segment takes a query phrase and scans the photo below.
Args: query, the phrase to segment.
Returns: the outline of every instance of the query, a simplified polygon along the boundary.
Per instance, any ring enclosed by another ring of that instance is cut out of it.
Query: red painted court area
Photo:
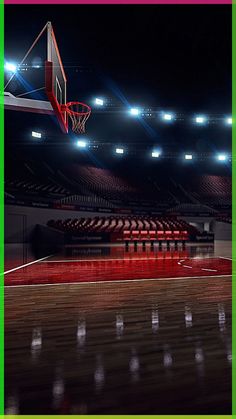
[[[5,273],[5,285],[9,286],[24,285],[34,285],[68,283],[84,283],[104,281],[112,281],[143,280],[148,279],[159,280],[169,278],[175,279],[186,277],[218,276],[231,274],[231,259],[218,257],[191,257],[185,252],[169,252],[130,254],[114,254],[95,256],[97,255],[70,257],[60,256],[50,256],[47,258],[28,265],[19,266]]]

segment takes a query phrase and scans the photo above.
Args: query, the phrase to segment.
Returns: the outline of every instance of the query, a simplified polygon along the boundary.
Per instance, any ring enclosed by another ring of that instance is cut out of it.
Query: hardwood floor
[[[10,260],[5,266],[16,266],[5,273],[5,285],[9,286],[22,285],[49,284],[86,282],[135,280],[191,277],[198,277],[208,275],[230,275],[232,270],[230,258],[220,257],[215,256],[213,247],[188,247],[187,249],[167,250],[160,251],[156,248],[151,251],[150,246],[144,251],[141,244],[135,252],[133,246],[127,252],[124,247],[85,248],[75,249],[74,255],[61,254],[38,259],[35,263],[29,253],[29,264],[27,259],[22,263]]]
[[[5,293],[5,366],[6,388],[6,413],[33,414],[231,414],[231,277],[201,277],[196,279],[188,278],[161,281],[97,283],[22,287],[7,287]]]

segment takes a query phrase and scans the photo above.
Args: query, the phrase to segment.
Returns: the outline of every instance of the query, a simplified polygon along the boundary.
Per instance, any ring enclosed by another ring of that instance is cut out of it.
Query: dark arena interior
[[[7,414],[231,414],[231,243],[231,123],[231,6],[165,6],[161,5],[119,6],[19,6],[5,6],[6,91],[10,93],[5,104],[5,403]],[[83,101],[91,107],[91,114],[86,123],[86,132],[75,132],[66,126],[69,100]],[[47,61],[41,57],[46,45],[42,37],[22,62],[23,57],[46,22],[52,22],[58,47],[54,49],[51,23],[46,26],[49,40]],[[50,95],[47,78],[48,62],[54,68],[56,92]],[[67,76],[67,100],[63,101],[65,90],[59,70]],[[41,112],[26,110],[26,106],[42,106]],[[53,99],[61,100],[58,113]],[[16,68],[11,62],[20,63]]]

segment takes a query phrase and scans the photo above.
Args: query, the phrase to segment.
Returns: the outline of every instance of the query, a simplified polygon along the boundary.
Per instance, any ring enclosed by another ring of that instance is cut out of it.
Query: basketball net
[[[91,113],[91,108],[87,105],[81,102],[70,102],[66,104],[66,111],[68,114],[71,120],[72,124],[72,131],[76,133],[85,133],[85,126],[88,119]]]

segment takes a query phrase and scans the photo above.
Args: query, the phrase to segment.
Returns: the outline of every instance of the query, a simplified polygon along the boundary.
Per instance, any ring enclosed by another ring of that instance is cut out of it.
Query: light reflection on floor
[[[218,278],[205,276],[194,280],[187,278],[176,281],[155,281],[116,283],[74,284],[46,287],[7,287],[5,295],[5,334],[6,414],[231,414],[231,280],[230,276]],[[187,258],[211,258],[216,256],[212,247],[197,246],[187,249]],[[75,256],[87,258],[88,253]],[[164,257],[175,257],[173,252],[171,256],[166,253]],[[111,251],[107,257],[114,257]],[[98,258],[105,257],[99,253]],[[226,251],[225,257],[230,256]]]

